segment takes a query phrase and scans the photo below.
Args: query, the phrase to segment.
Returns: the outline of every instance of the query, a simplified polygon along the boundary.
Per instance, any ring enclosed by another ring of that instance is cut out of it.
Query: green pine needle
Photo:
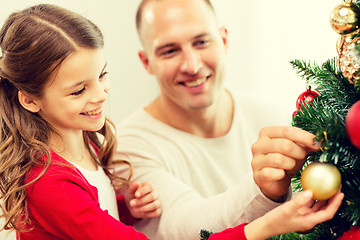
[[[336,239],[341,236],[344,232],[349,230],[351,226],[360,224],[360,150],[354,147],[351,143],[347,136],[345,124],[346,115],[350,107],[356,102],[360,100],[360,93],[359,86],[350,83],[336,67],[336,59],[326,61],[322,66],[307,61],[295,60],[291,61],[292,66],[296,70],[298,75],[306,81],[307,85],[320,94],[311,104],[306,103],[302,105],[302,109],[298,110],[293,119],[292,125],[303,129],[316,135],[316,140],[321,142],[322,151],[316,152],[309,155],[306,163],[303,169],[310,163],[321,159],[333,164],[339,169],[342,179],[342,191],[345,195],[343,202],[333,219],[317,225],[309,234],[291,233],[272,237],[271,240],[286,240],[325,239],[327,240]],[[302,170],[291,180],[295,190],[302,191],[300,180]]]
[[[213,234],[213,232],[203,229],[201,230],[199,236],[200,234],[200,240],[208,240],[211,234]]]

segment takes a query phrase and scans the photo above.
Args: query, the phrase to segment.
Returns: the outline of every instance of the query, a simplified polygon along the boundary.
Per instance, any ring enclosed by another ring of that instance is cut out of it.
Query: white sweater
[[[233,96],[235,100],[234,105],[234,115],[232,127],[226,135],[218,138],[205,138],[197,137],[164,124],[150,115],[141,108],[117,126],[118,134],[118,151],[125,154],[130,158],[135,170],[133,179],[140,182],[147,181],[151,182],[160,195],[163,212],[160,218],[142,220],[134,227],[154,240],[184,240],[199,239],[199,231],[203,228],[217,232],[244,222],[249,222],[262,215],[279,204],[272,201],[263,195],[253,180],[250,163],[252,158],[251,146],[257,139],[260,129],[265,126],[282,125],[287,121],[288,126],[292,116],[281,119],[276,109],[248,98]],[[119,174],[123,174],[121,169],[118,169]]]

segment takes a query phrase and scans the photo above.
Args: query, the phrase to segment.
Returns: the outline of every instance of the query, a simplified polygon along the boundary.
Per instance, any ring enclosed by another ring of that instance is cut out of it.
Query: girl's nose
[[[109,81],[106,79],[99,81],[96,86],[94,92],[94,96],[93,101],[96,102],[102,102],[106,101],[109,89]]]

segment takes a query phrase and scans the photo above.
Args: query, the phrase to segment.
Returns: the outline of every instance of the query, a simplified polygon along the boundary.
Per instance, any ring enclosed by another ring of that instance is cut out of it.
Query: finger
[[[297,199],[299,208],[298,211],[299,214],[304,215],[314,212],[313,207],[315,202],[312,198],[313,194],[310,190],[306,190],[297,195],[296,198]]]
[[[152,192],[148,194],[139,198],[131,200],[131,206],[137,207],[146,205],[147,204],[151,203],[158,199],[158,195],[157,192]]]
[[[131,200],[129,199],[133,199],[134,197],[134,195],[136,191],[138,188],[139,184],[137,183],[131,183],[128,187],[125,192],[125,198]]]
[[[317,151],[320,147],[319,144],[315,144],[314,141],[315,135],[304,130],[296,127],[286,126],[281,126],[279,127],[267,127],[262,129],[260,133],[260,137],[266,137],[272,139],[279,138],[283,138],[288,139],[296,143],[301,146]]]
[[[254,145],[254,152],[259,153],[265,154],[274,153],[279,153],[292,158],[297,159],[301,159],[305,158],[308,153],[307,149],[300,145],[288,139],[284,138],[277,138],[275,139],[271,139],[266,142],[256,143]]]
[[[139,183],[135,182],[133,183],[131,183],[128,188],[128,192],[132,194],[134,194],[139,187]]]
[[[152,202],[137,208],[138,210],[139,211],[144,213],[151,212],[152,212],[160,208],[160,201],[158,200],[156,200]]]
[[[316,202],[312,208],[314,212],[316,212],[323,208],[323,207],[327,205],[328,201],[326,200],[320,200]]]
[[[319,222],[327,221],[333,217],[340,206],[342,201],[344,197],[344,194],[340,192],[338,192],[335,196],[331,198],[328,202],[322,209],[315,213],[311,216],[312,221],[320,223]]]
[[[296,164],[296,161],[292,158],[279,153],[270,153],[263,156],[262,159],[258,158],[256,168],[258,169],[262,169],[267,167],[280,169],[289,170],[294,168]]]
[[[135,193],[135,197],[138,198],[140,198],[152,192],[153,190],[152,185],[150,183],[146,182],[145,182],[141,184]]]
[[[285,177],[285,171],[282,169],[267,167],[264,168],[257,172],[254,172],[254,179],[258,181],[266,183],[267,182],[271,182],[281,180]]]
[[[307,207],[312,206],[313,202],[312,197],[313,197],[313,193],[309,190],[305,190],[300,193],[294,198],[294,202],[293,207],[299,209],[297,208],[303,207]]]
[[[314,201],[313,201],[312,197],[313,195],[311,191],[307,190],[300,193],[294,198],[291,200],[285,203],[287,211],[290,215],[294,215],[294,213],[296,213],[300,215],[305,215],[312,212],[311,206],[312,206]]]

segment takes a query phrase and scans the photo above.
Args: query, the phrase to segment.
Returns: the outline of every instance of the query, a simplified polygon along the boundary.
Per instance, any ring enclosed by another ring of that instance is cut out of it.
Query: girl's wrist
[[[248,224],[244,227],[245,237],[246,235],[247,240],[264,240],[274,235],[275,235],[274,230],[271,225],[271,221],[268,221],[266,215],[265,215],[261,217]]]

